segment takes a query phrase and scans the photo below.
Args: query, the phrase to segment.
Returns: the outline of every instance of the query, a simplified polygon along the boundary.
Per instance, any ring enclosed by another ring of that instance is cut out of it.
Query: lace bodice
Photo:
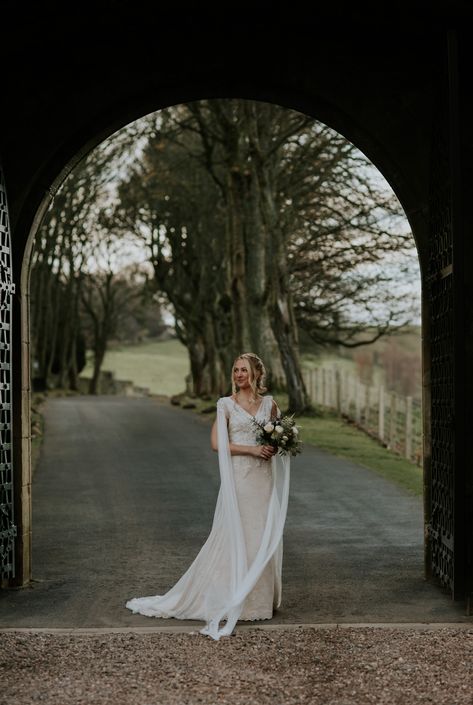
[[[230,442],[240,445],[257,445],[256,436],[256,428],[254,423],[254,419],[260,422],[269,420],[271,416],[272,400],[272,396],[265,396],[262,401],[254,417],[230,397],[224,398],[227,412],[229,436]]]

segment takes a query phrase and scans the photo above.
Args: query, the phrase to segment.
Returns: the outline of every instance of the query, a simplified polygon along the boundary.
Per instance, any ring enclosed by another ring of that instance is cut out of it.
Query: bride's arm
[[[255,446],[245,445],[238,445],[231,443],[229,445],[231,455],[248,455],[256,457],[265,457],[272,450],[270,446],[263,446],[259,445]],[[215,421],[212,427],[211,434],[211,446],[214,451],[218,451],[217,428],[217,421]],[[267,449],[264,452],[263,449]]]

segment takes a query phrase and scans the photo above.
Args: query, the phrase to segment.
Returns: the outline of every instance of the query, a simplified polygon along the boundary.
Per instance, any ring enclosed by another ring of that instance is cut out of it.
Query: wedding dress
[[[254,418],[231,397],[221,397],[217,403],[217,432],[219,465],[221,482],[210,534],[192,564],[174,586],[166,594],[129,599],[125,606],[133,612],[152,617],[202,620],[207,623],[200,631],[216,640],[231,634],[238,619],[245,620],[269,619],[281,602],[282,539],[288,501],[290,468],[289,456],[274,455],[269,461],[246,455],[231,456],[229,442],[240,445],[257,445],[254,421],[270,421],[273,397],[264,396]]]

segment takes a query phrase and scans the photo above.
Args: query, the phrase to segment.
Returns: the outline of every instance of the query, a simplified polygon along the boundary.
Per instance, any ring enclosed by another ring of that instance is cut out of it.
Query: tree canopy
[[[414,243],[398,200],[368,159],[342,136],[308,116],[270,104],[252,101],[217,99],[179,105],[148,116],[118,132],[102,145],[101,158],[89,158],[85,165],[102,188],[82,199],[77,220],[91,232],[91,219],[81,217],[93,206],[93,238],[109,242],[131,243],[148,262],[155,290],[166,299],[175,319],[176,333],[189,351],[194,390],[198,394],[220,394],[228,392],[228,376],[233,359],[242,351],[252,350],[261,356],[268,368],[272,387],[286,387],[291,409],[301,411],[309,405],[300,367],[298,333],[301,329],[317,346],[358,344],[362,331],[364,340],[376,338],[411,321],[417,302],[407,307],[404,293],[392,287],[396,279],[417,275]],[[81,238],[69,209],[59,199],[43,229],[43,241],[49,237],[58,249],[63,237],[50,223],[62,221],[67,232],[75,231],[78,243]],[[82,310],[87,313],[87,296],[82,295]],[[108,184],[108,197],[103,196],[104,184]]]

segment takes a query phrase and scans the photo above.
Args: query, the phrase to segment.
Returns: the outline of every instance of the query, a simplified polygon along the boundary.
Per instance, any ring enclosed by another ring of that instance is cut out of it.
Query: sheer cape
[[[223,397],[217,401],[217,429],[219,466],[221,483],[217,499],[211,532],[192,564],[178,581],[166,594],[132,599],[125,605],[134,612],[157,617],[173,617],[181,619],[203,619],[206,623],[200,632],[216,640],[231,634],[242,611],[245,599],[256,584],[266,565],[273,557],[275,579],[281,581],[282,539],[288,503],[290,472],[290,456],[275,455],[271,459],[272,482],[272,489],[265,526],[259,548],[252,563],[248,565],[244,535],[237,499],[229,442],[227,420],[235,402],[229,397]],[[271,410],[272,397],[265,397],[256,415],[257,420],[269,420],[268,405]],[[276,606],[280,604],[281,584],[275,586],[278,599]]]

